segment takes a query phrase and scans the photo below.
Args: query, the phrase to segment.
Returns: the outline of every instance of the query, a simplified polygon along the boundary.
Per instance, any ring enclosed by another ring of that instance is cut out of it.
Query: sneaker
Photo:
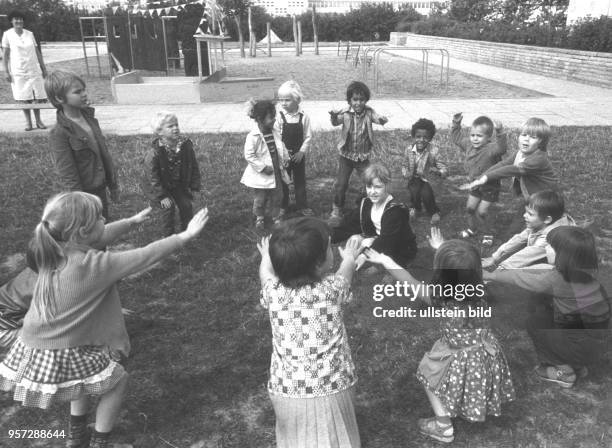
[[[474,237],[476,233],[472,230],[468,228],[463,230],[459,233],[459,236],[462,238],[469,238]]]
[[[432,418],[419,419],[418,424],[419,430],[421,434],[432,438],[440,442],[447,443],[453,442],[454,438],[454,429],[452,423],[447,424],[443,424],[438,421],[437,417],[430,417]]]
[[[258,217],[256,218],[255,229],[258,230],[264,230],[265,228],[265,222],[263,217]]]
[[[489,247],[491,247],[493,244],[493,239],[494,239],[492,235],[484,235],[482,241],[482,246]]]
[[[564,388],[572,388],[576,380],[576,375],[573,369],[568,365],[556,366],[544,365],[540,365],[535,368],[535,374],[544,381],[555,383]]]
[[[303,216],[307,217],[314,216],[314,211],[310,208],[307,208],[300,210],[300,214]]]
[[[440,214],[438,213],[434,213],[432,216],[430,221],[431,225],[437,225],[440,221]]]

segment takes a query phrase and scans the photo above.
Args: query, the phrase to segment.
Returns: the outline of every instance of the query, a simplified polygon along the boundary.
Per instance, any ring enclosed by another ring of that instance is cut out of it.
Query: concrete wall
[[[454,58],[502,67],[515,70],[529,72],[572,81],[612,88],[612,53],[603,53],[499,43],[405,33],[392,32],[390,39],[391,45],[403,45],[417,47],[445,48],[450,52],[451,64]]]

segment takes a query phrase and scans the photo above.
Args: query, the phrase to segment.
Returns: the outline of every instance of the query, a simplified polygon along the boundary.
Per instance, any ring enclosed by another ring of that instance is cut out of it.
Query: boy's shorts
[[[490,202],[497,202],[499,198],[500,190],[500,185],[482,185],[470,190],[469,194],[480,199],[480,200]]]

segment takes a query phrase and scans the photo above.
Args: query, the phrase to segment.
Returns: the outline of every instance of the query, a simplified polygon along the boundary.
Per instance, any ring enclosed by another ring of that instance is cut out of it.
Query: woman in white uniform
[[[46,75],[46,68],[41,54],[37,47],[36,41],[32,32],[24,29],[24,23],[25,17],[23,13],[18,11],[13,11],[8,16],[8,20],[12,23],[13,27],[5,32],[2,38],[3,58],[7,81],[11,83],[14,99],[18,102],[32,103],[37,102],[46,102],[46,96],[43,79]],[[23,109],[26,120],[26,131],[33,130],[30,109]],[[40,109],[33,109],[37,128],[46,129],[40,117]]]

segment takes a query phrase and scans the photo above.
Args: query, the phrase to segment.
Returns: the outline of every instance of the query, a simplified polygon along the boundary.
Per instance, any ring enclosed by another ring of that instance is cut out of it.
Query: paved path
[[[427,99],[421,100],[399,99],[372,99],[371,105],[390,119],[385,129],[406,129],[420,117],[430,118],[440,127],[447,127],[453,114],[459,111],[464,113],[464,122],[468,123],[478,115],[487,115],[502,120],[507,127],[519,127],[528,117],[539,116],[552,125],[574,125],[578,126],[595,125],[612,126],[612,89],[608,89],[556,79],[466,61],[452,60],[450,67],[486,78],[539,91],[546,95],[540,98],[500,99]],[[204,103],[195,105],[144,105],[140,106],[116,105],[101,105],[97,107],[97,116],[105,133],[126,135],[133,134],[147,134],[151,132],[148,124],[154,110],[167,109],[176,113],[183,131],[188,133],[199,132],[245,132],[251,128],[253,122],[245,116],[242,103]],[[341,101],[305,101],[304,108],[311,116],[314,128],[320,130],[331,129],[327,110],[345,106]],[[17,111],[0,111],[0,132],[12,132],[23,129],[23,115]],[[54,124],[54,110],[42,110],[43,121],[49,124]]]

